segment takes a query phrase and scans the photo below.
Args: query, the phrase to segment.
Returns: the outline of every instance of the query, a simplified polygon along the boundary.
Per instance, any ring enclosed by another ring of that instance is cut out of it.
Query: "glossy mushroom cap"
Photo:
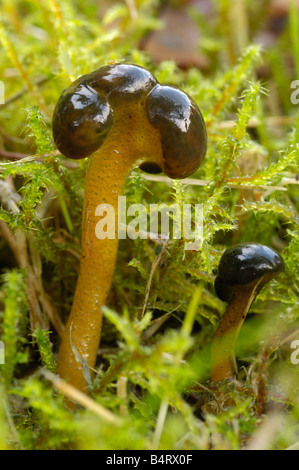
[[[184,178],[194,173],[202,162],[207,149],[207,136],[205,124],[200,111],[195,102],[185,93],[174,87],[160,85],[152,74],[141,66],[122,64],[116,64],[103,67],[87,75],[82,76],[63,92],[58,101],[53,116],[53,135],[57,147],[63,155],[70,158],[77,159],[86,157],[98,150],[109,135],[117,116],[118,110],[128,106],[138,106],[144,109],[149,123],[160,132],[164,163],[164,167],[160,168],[155,162],[143,162],[140,166],[142,170],[152,173],[163,171],[171,178]]]
[[[175,87],[156,85],[146,98],[145,107],[149,122],[160,131],[162,147],[165,164],[164,172],[171,178],[184,178],[195,172],[200,165],[205,155],[207,148],[207,137],[205,124],[202,116],[194,100],[185,93]]]
[[[239,286],[240,287],[256,282],[260,282],[256,293],[277,273],[284,270],[284,262],[281,256],[268,246],[256,243],[241,243],[225,251],[220,261],[218,269],[218,274],[215,281],[215,290],[218,297],[222,300],[228,302],[231,300],[232,292],[233,287]]]

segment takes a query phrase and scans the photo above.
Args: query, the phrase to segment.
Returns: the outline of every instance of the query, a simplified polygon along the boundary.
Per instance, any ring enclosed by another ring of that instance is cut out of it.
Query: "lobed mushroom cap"
[[[160,132],[164,164],[162,169],[153,161],[146,161],[141,164],[141,169],[150,173],[156,173],[163,170],[170,178],[184,178],[195,172],[204,158],[207,148],[207,138],[206,127],[200,111],[193,99],[182,91],[174,87],[159,85],[156,79],[149,71],[142,67],[130,64],[115,64],[103,67],[87,75],[82,76],[61,94],[54,111],[53,118],[53,134],[56,145],[62,154],[67,157],[76,159],[87,157],[100,148],[112,128],[114,115],[119,107],[137,105],[144,108],[149,123]]]

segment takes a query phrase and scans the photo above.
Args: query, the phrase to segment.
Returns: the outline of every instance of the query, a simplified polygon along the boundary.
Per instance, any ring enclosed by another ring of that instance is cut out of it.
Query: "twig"
[[[21,198],[19,194],[15,192],[13,188],[11,186],[7,181],[0,180],[0,200],[3,204],[8,210],[13,212],[16,213],[20,212],[20,211],[17,205]]]
[[[295,118],[294,117],[282,116],[271,116],[267,118],[266,119],[266,125],[271,126],[276,126],[293,124],[295,122]],[[223,121],[214,125],[215,128],[220,130],[223,129],[231,129],[235,127],[236,126],[236,122],[232,121]],[[247,128],[254,128],[260,125],[261,123],[259,119],[255,117],[254,117],[249,120]]]
[[[158,234],[151,232],[146,232],[141,230],[135,231],[135,229],[123,223],[119,223],[120,227],[125,228],[126,228],[127,233],[130,234],[130,233],[135,236],[133,237],[144,239],[149,239],[155,242],[160,245],[165,244],[166,241],[168,241],[168,237],[163,234],[164,233]]]
[[[169,405],[168,401],[165,397],[161,402],[157,419],[155,431],[153,439],[154,448],[157,448],[159,444],[161,437],[166,418]]]
[[[126,0],[126,3],[128,7],[130,14],[131,18],[135,20],[138,18],[138,12],[136,7],[135,0]]]
[[[93,412],[105,421],[115,425],[121,424],[121,420],[117,416],[107,409],[73,386],[69,384],[56,375],[47,370],[43,369],[40,372],[45,378],[51,382],[56,389],[64,394],[68,398],[76,403]]]
[[[122,415],[127,416],[128,414],[128,410],[126,404],[125,405],[127,398],[127,387],[128,379],[125,375],[121,374],[120,375],[117,381],[117,393],[118,397],[123,401],[120,405],[120,411]]]
[[[54,151],[41,154],[31,155],[26,156],[25,154],[24,157],[19,160],[18,159],[18,163],[26,163],[35,161],[42,162],[43,162],[46,157],[50,157],[50,156],[54,157],[60,155],[60,152],[57,150]],[[12,162],[0,162],[0,172],[2,168],[2,167],[11,166],[15,163]]]
[[[0,152],[0,158],[6,159],[9,160],[20,160],[26,157],[27,157],[27,155],[19,152],[13,152],[7,151],[3,149],[1,149]]]
[[[27,87],[25,88],[24,88],[7,99],[6,98],[5,103],[1,104],[0,106],[0,110],[22,97],[28,91],[28,87]],[[43,84],[48,81],[51,77],[42,77],[35,82],[33,86],[35,87]]]
[[[284,186],[280,186],[260,185],[256,186],[243,184],[241,178],[238,178],[239,184],[237,184],[232,181],[228,181],[225,186],[235,189],[259,189],[270,190],[270,189],[282,191],[288,191]],[[162,182],[169,185],[173,184],[173,180],[166,176],[152,175],[147,175],[143,174],[142,178],[148,181],[157,182]],[[206,186],[210,184],[210,181],[190,178],[187,178],[182,180],[177,180],[182,184],[187,185],[202,186]],[[298,180],[294,176],[294,179],[289,178],[287,184],[299,184]]]
[[[280,341],[278,347],[280,347],[287,342],[288,342],[293,338],[298,336],[299,334],[299,329],[297,329],[291,333],[284,338]]]

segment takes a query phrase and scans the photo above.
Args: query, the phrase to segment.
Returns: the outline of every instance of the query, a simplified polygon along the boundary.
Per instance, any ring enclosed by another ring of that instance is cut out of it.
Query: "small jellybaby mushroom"
[[[58,101],[53,116],[53,133],[55,142],[61,154],[74,160],[90,156],[85,182],[82,224],[82,243],[79,275],[72,307],[61,343],[58,358],[58,373],[82,391],[87,387],[83,364],[94,368],[101,332],[102,316],[101,307],[105,304],[112,280],[117,255],[118,237],[116,228],[114,237],[110,234],[107,238],[96,237],[96,226],[101,214],[96,210],[99,205],[108,205],[114,208],[113,219],[118,220],[118,199],[123,193],[128,176],[132,169],[138,167],[147,172],[154,173],[162,171],[171,178],[186,178],[197,170],[205,155],[207,147],[207,136],[205,123],[198,107],[191,97],[175,87],[160,85],[153,75],[143,67],[127,64],[116,64],[103,67],[87,75],[82,76],[63,92]]]
[[[210,376],[212,383],[233,377],[234,371],[232,360],[234,353],[236,343],[241,327],[250,308],[254,300],[264,285],[268,282],[278,273],[284,270],[284,262],[281,256],[275,252],[272,248],[258,243],[241,243],[226,250],[221,258],[218,269],[218,274],[215,280],[215,289],[217,296],[228,304],[225,312],[216,332],[212,345],[211,354],[211,372]]]

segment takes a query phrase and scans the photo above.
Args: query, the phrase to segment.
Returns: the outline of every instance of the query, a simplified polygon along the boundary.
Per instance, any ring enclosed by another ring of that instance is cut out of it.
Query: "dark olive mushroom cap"
[[[144,107],[149,121],[160,132],[164,163],[163,169],[152,162],[144,162],[139,168],[150,173],[157,173],[163,170],[171,178],[184,178],[195,172],[201,163],[205,155],[207,147],[207,136],[205,124],[200,111],[195,102],[185,93],[177,88],[159,85],[154,76],[148,71],[142,67],[129,64],[116,64],[103,67],[87,75],[82,76],[61,94],[54,111],[53,118],[53,134],[55,143],[60,152],[67,157],[75,159],[87,157],[99,149],[108,135],[113,125],[113,118],[118,106],[136,103]]]
[[[281,256],[270,247],[256,243],[242,243],[226,250],[221,258],[218,269],[218,274],[215,281],[215,288],[217,295],[221,300],[228,301],[230,297],[231,287],[236,286],[243,286],[259,280],[264,276],[265,282],[261,283],[260,288],[264,286],[273,276],[279,272],[284,270],[284,262]]]
[[[88,82],[93,88],[101,93],[105,93],[108,98],[111,105],[118,105],[124,100],[125,102],[132,101],[139,101],[158,83],[156,79],[149,71],[142,67],[130,64],[115,64],[113,65],[104,66],[88,75]]]
[[[156,85],[146,97],[145,106],[146,112],[150,123],[160,131],[163,152],[165,164],[164,172],[171,178],[184,178],[194,173],[200,165],[206,153],[207,147],[207,136],[205,124],[200,111],[193,99],[182,91],[174,87],[160,85]]]
[[[101,96],[98,92],[87,83],[85,78],[81,77],[81,79],[76,80],[70,87],[63,91],[57,103],[54,111],[52,124],[54,141],[61,154],[69,158],[76,159],[84,158],[90,155],[94,152],[102,145],[112,126],[113,122],[113,112],[105,96]]]

